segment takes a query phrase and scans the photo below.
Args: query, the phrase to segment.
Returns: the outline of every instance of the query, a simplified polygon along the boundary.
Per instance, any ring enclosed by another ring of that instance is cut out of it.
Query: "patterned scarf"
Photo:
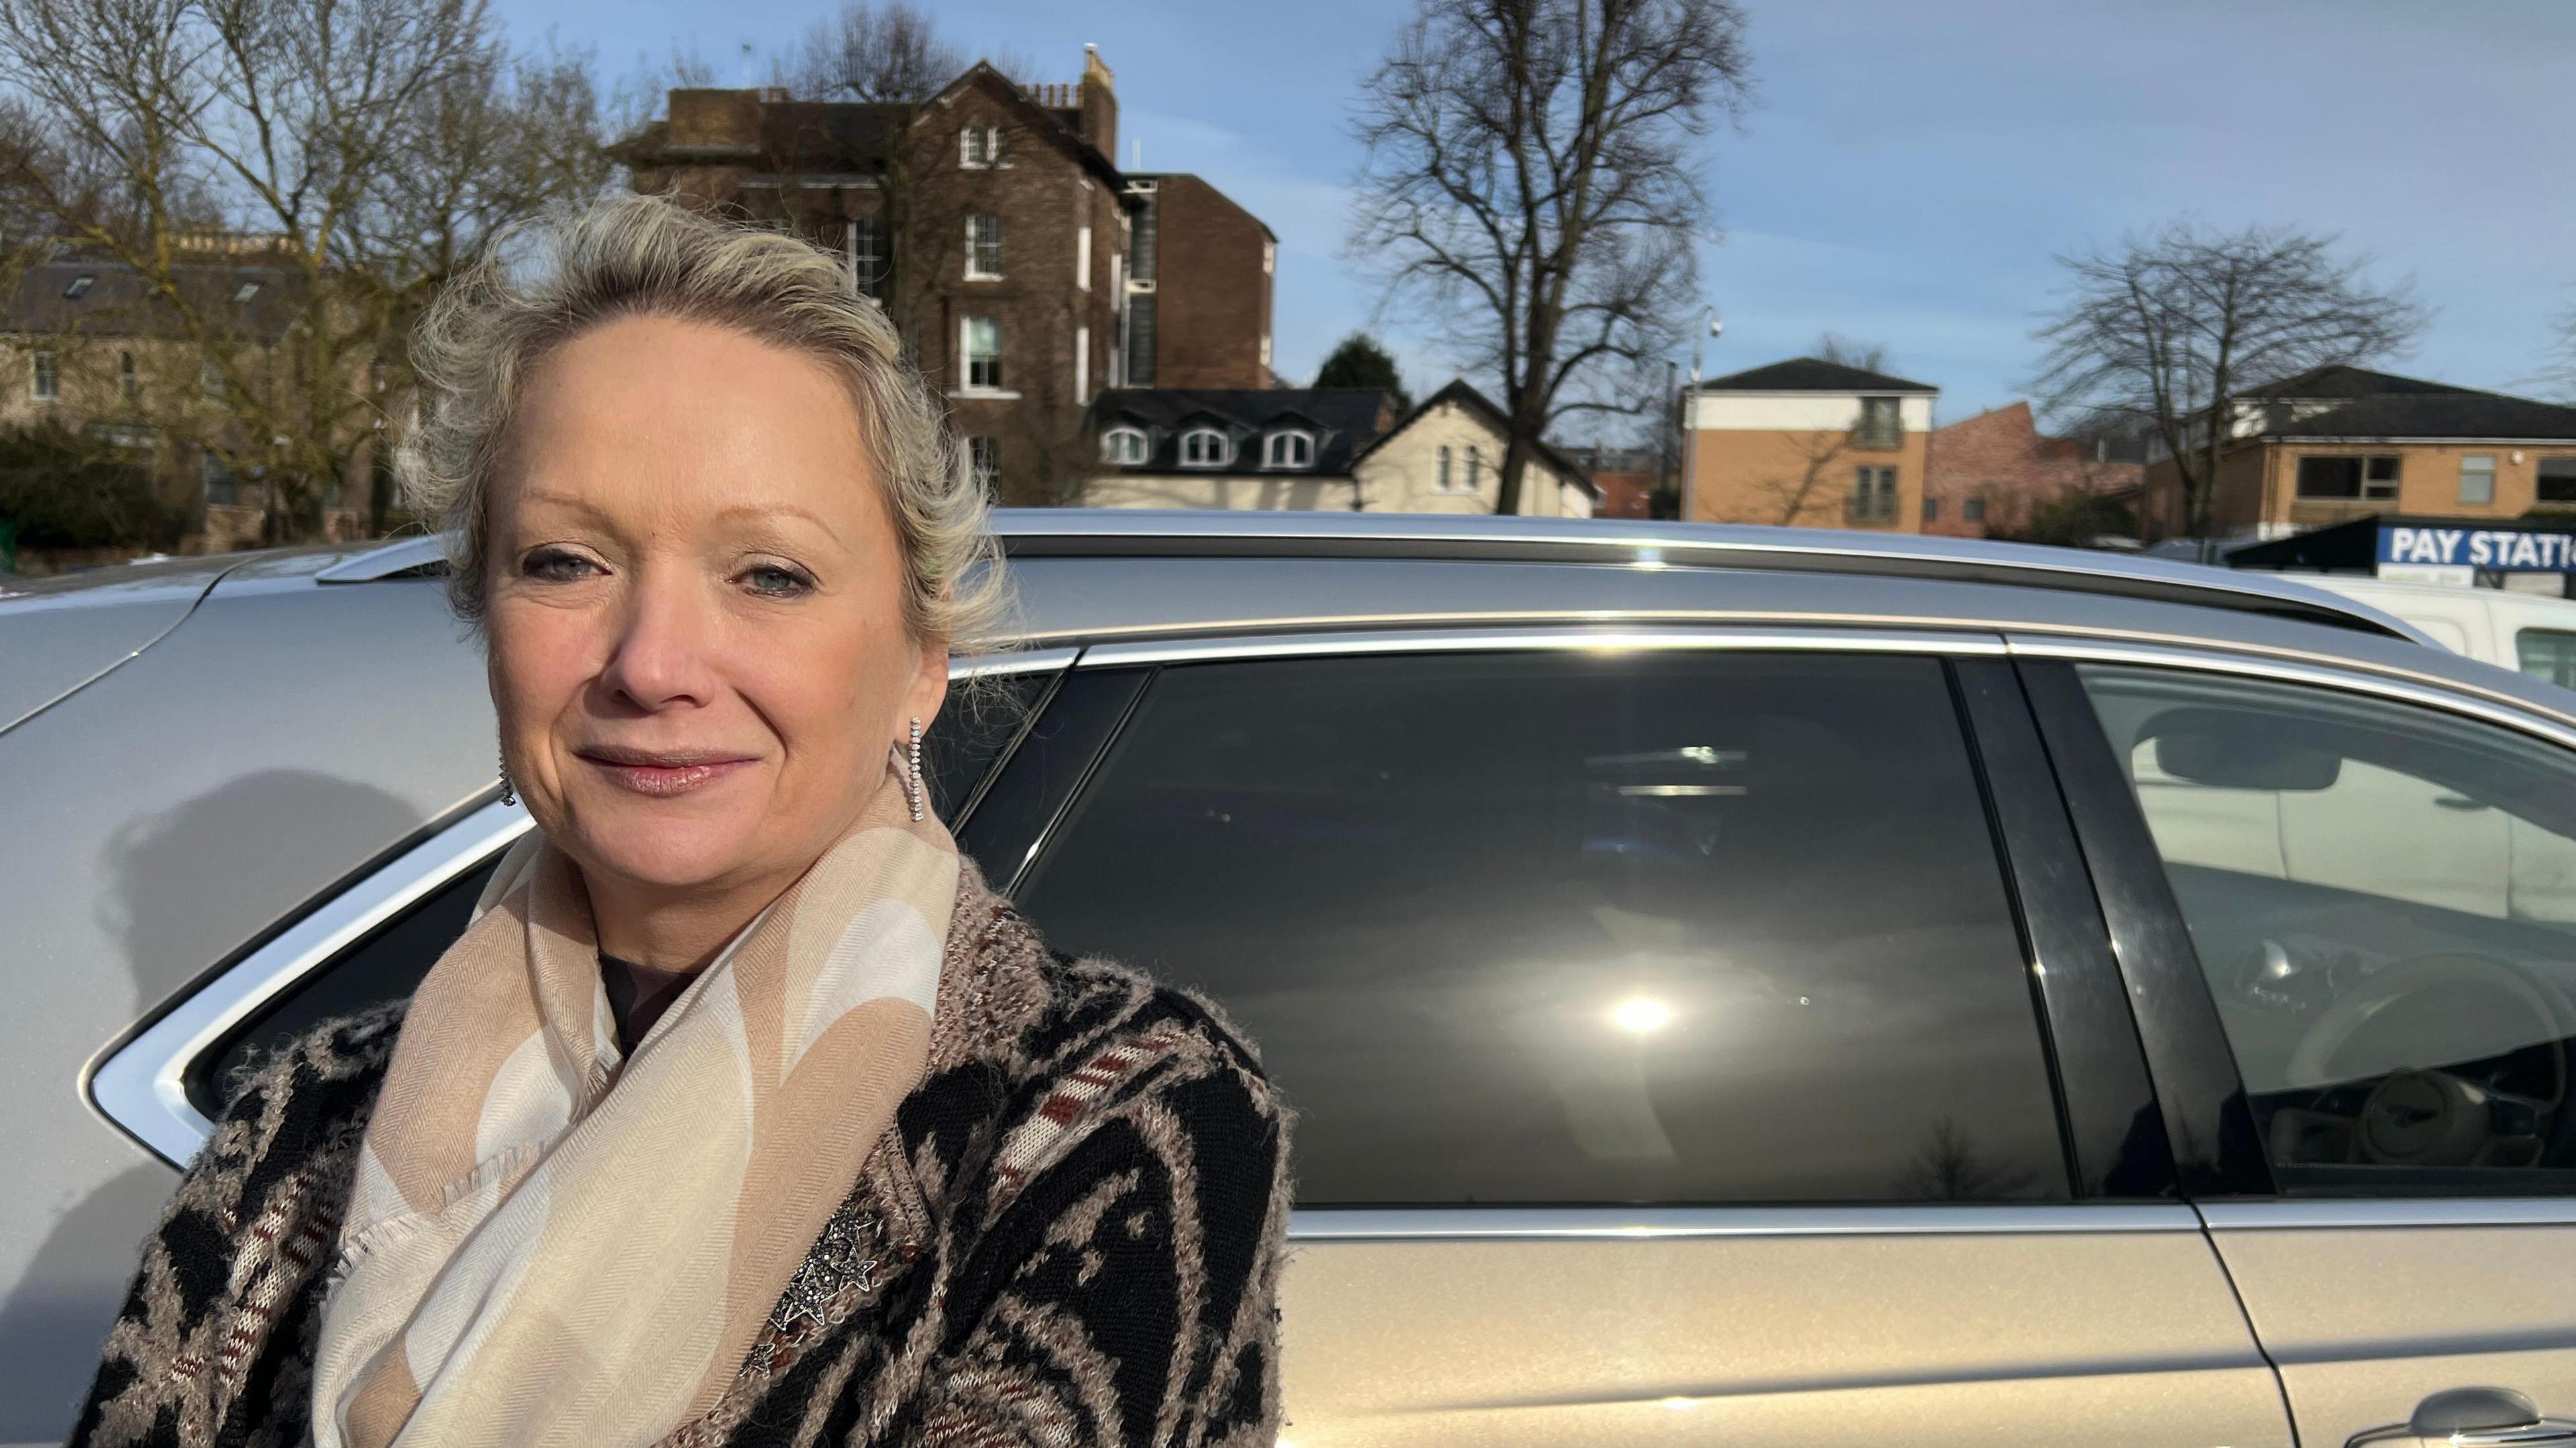
[[[577,867],[532,832],[503,858],[475,922],[429,973],[410,1008],[361,1152],[315,1363],[313,1418],[317,1448],[386,1448],[390,1445],[648,1445],[710,1408],[739,1369],[759,1329],[925,1068],[940,964],[960,871],[954,842],[935,818],[914,823],[892,770],[858,823],[706,969],[623,1060],[600,975],[593,921]]]

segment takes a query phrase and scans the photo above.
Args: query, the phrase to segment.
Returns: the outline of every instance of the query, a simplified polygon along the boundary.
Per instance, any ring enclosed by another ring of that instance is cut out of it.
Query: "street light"
[[[1716,308],[1712,306],[1704,309],[1705,334],[1694,334],[1694,347],[1689,390],[1682,411],[1684,438],[1683,474],[1681,490],[1681,521],[1695,521],[1693,502],[1696,478],[1696,401],[1702,379],[1703,349],[1706,341],[1722,336],[1723,322]]]

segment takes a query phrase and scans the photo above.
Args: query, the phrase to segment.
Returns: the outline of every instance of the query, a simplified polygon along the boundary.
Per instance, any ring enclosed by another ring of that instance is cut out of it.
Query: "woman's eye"
[[[811,589],[811,580],[799,571],[780,565],[758,565],[746,571],[742,576],[744,582],[754,593],[771,597],[797,597]]]
[[[550,581],[568,581],[588,576],[595,568],[591,561],[576,554],[554,550],[545,550],[529,556],[522,568],[529,577]]]

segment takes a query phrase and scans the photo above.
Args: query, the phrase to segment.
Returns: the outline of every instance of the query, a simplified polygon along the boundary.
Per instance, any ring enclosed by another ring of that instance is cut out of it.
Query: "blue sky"
[[[1746,0],[1757,100],[1740,127],[1706,146],[1706,174],[1722,235],[1702,247],[1702,289],[1728,320],[1707,361],[1712,374],[1806,353],[1823,330],[1887,346],[1892,371],[1942,387],[1941,416],[1951,420],[2019,396],[2038,353],[2028,334],[2058,285],[2054,256],[2181,216],[2224,227],[2269,221],[2340,233],[2389,280],[2410,276],[2436,316],[2403,370],[2474,386],[2515,389],[2545,366],[2551,317],[2576,298],[2576,136],[2559,95],[2576,48],[2576,6],[2553,0],[2152,0]],[[1384,334],[1420,393],[1453,373],[1429,336],[1355,277],[1344,247],[1349,182],[1359,156],[1346,124],[1353,92],[1408,7],[1391,0],[1245,5],[1232,0],[983,0],[929,7],[961,47],[1027,57],[1038,80],[1073,80],[1090,41],[1117,72],[1122,137],[1142,140],[1146,168],[1200,173],[1263,218],[1281,238],[1275,353],[1281,373],[1299,381],[1354,326]],[[660,0],[496,0],[515,37],[591,47],[612,74],[694,50],[728,79],[759,80],[754,63],[834,8],[833,0],[768,0],[722,8]]]

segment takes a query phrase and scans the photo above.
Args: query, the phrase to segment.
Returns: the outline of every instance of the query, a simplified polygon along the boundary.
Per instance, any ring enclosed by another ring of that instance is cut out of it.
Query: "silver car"
[[[2281,580],[2095,555],[1844,533],[1521,520],[1065,512],[1007,516],[1024,646],[957,666],[984,679],[932,740],[941,805],[967,849],[1063,949],[1117,954],[1214,993],[1258,1041],[1302,1119],[1285,1361],[1290,1444],[2259,1445],[2576,1440],[2576,1252],[2576,694],[2456,657],[2363,605]],[[31,587],[0,601],[0,905],[10,965],[0,1055],[11,1104],[0,1183],[0,1443],[60,1440],[148,1225],[239,1071],[312,1021],[407,990],[460,927],[485,870],[529,820],[499,798],[480,658],[441,604],[432,542],[134,566]]]

